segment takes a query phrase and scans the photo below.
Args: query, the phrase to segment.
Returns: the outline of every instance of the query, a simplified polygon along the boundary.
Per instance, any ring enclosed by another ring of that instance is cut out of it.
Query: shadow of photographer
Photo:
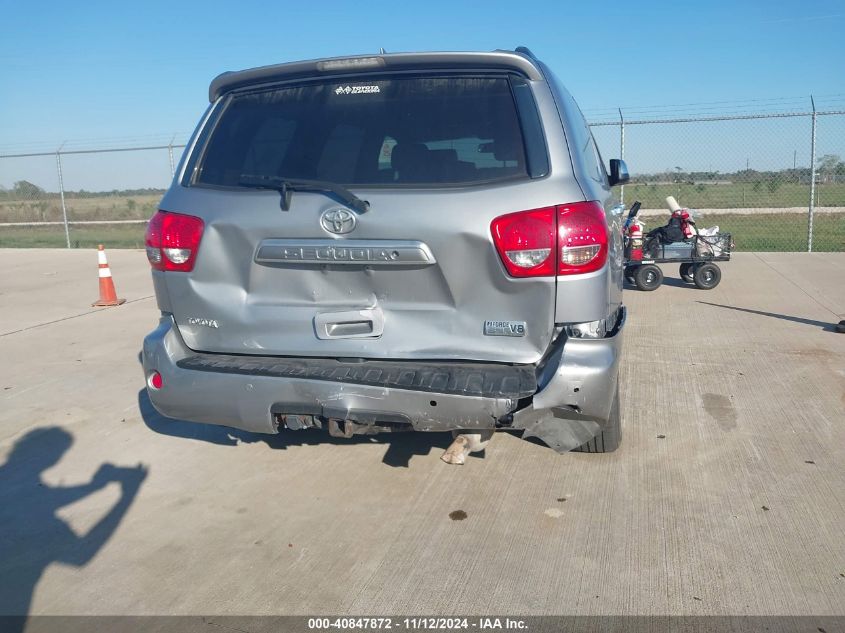
[[[88,483],[74,486],[52,486],[42,481],[42,474],[60,461],[73,442],[73,435],[58,427],[46,427],[30,431],[15,443],[5,462],[0,467],[0,523],[3,527],[0,542],[0,616],[19,616],[3,619],[6,631],[21,631],[25,626],[35,588],[46,568],[55,562],[80,568],[86,566],[113,534],[132,503],[147,474],[145,466],[119,467],[109,463],[102,464]],[[120,483],[120,498],[97,523],[84,534],[78,535],[56,514],[60,508],[74,503],[102,489],[112,482]]]

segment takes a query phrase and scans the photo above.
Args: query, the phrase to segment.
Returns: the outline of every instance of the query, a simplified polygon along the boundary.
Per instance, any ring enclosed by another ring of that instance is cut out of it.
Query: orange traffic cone
[[[125,299],[118,299],[111,273],[106,257],[104,247],[101,243],[98,247],[99,279],[99,291],[100,295],[99,300],[92,304],[92,306],[116,306],[125,303]]]

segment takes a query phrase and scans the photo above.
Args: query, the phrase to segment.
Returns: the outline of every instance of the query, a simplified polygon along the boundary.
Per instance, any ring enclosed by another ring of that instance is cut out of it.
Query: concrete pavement
[[[845,335],[833,333],[832,324],[845,317],[845,254],[738,254],[724,266],[721,286],[707,293],[680,282],[675,267],[666,267],[667,284],[653,293],[625,292],[630,314],[622,372],[623,447],[613,455],[564,454],[500,433],[485,454],[449,468],[437,458],[451,438],[439,433],[336,440],[318,432],[289,432],[270,437],[164,419],[146,401],[137,357],[142,336],[156,325],[157,313],[143,251],[108,251],[119,296],[129,301],[119,308],[91,309],[97,290],[95,251],[0,250],[0,525],[0,613],[65,614],[695,614],[845,614]]]

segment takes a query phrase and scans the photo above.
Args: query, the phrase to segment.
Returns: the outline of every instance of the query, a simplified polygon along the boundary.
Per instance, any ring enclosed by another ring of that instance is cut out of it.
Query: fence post
[[[171,175],[171,179],[175,174],[174,160],[173,151],[173,142],[175,139],[175,133],[168,144],[168,151],[170,167]]]
[[[624,160],[625,152],[624,154],[625,146],[625,130],[624,119],[621,108],[619,108],[620,126],[620,159]],[[620,188],[620,204],[624,204],[624,184],[622,184]]]
[[[68,221],[63,184],[63,176],[60,151],[64,144],[56,150],[56,157],[57,169],[63,218],[64,226],[66,237],[66,245],[69,250],[71,247],[70,242]]]
[[[817,115],[814,100],[811,94],[812,114],[812,129],[811,152],[811,172],[810,195],[808,217],[808,252],[812,252],[813,236],[814,201],[815,195],[816,173],[816,135]]]

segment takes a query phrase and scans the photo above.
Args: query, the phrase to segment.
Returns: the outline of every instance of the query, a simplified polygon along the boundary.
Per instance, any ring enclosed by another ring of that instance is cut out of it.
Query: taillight
[[[514,213],[496,218],[491,225],[494,242],[504,265],[510,275],[514,277],[528,277],[555,275],[555,207],[539,209]]]
[[[145,242],[147,257],[153,269],[158,270],[163,270],[164,266],[162,262],[161,239],[162,220],[164,215],[161,211],[157,211],[148,223],[145,236]]]
[[[599,202],[581,202],[514,213],[496,218],[490,226],[497,251],[509,275],[513,277],[536,277],[585,273],[600,269],[606,263],[608,250],[608,234],[604,210]]]
[[[204,226],[203,221],[199,218],[192,216],[158,210],[148,224],[145,239],[147,256],[153,269],[164,271],[175,271],[188,272],[193,269]]]
[[[558,206],[558,236],[559,252],[558,275],[564,275],[585,273],[601,269],[607,260],[608,252],[608,231],[604,209],[599,202],[584,202]]]

